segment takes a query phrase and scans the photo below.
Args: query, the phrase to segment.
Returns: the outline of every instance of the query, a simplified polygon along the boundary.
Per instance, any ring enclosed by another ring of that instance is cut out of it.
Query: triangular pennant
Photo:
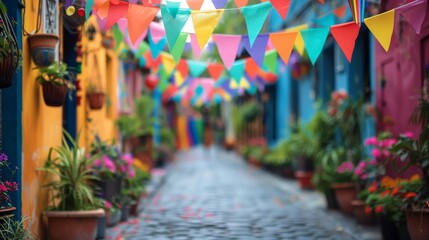
[[[298,34],[297,32],[280,32],[278,33],[271,33],[270,36],[270,40],[276,49],[282,60],[285,64],[288,64],[289,58],[293,48],[296,38]]]
[[[119,46],[119,43],[121,43],[123,39],[123,35],[118,26],[113,26],[112,29],[113,36],[115,40],[117,46]]]
[[[127,14],[129,8],[129,4],[121,1],[116,4],[110,3],[108,10],[107,17],[106,29],[110,29],[116,22],[126,14]]]
[[[135,56],[141,56],[148,51],[149,47],[149,46],[146,42],[142,41],[137,49],[135,53]]]
[[[108,13],[109,11],[110,1],[102,1],[96,0],[94,3],[93,9],[96,9],[96,14],[98,15],[100,19],[108,21],[107,20]]]
[[[216,9],[221,9],[225,7],[225,6],[228,1],[229,0],[212,0],[212,2]]]
[[[172,16],[174,18],[176,18],[180,5],[180,1],[169,1],[167,0],[166,2],[166,6],[169,12]]]
[[[323,27],[330,27],[336,23],[335,15],[331,13],[317,19],[312,20],[314,21],[314,22]]]
[[[242,13],[245,19],[248,32],[248,36],[250,41],[250,46],[253,46],[254,43],[263,26],[268,15],[270,10],[271,10],[272,6],[270,2],[264,2],[262,3],[249,6],[248,6],[241,8]]]
[[[412,26],[415,30],[417,34],[420,34],[421,28],[426,15],[427,3],[427,1],[423,0],[421,1],[415,1],[411,3],[402,6],[398,9],[397,10]]]
[[[189,7],[193,10],[200,10],[202,5],[204,1],[205,0],[188,0],[186,1]]]
[[[337,25],[331,27],[331,33],[334,38],[345,55],[349,62],[351,62],[351,57],[352,59],[353,52],[355,45],[356,40],[358,36],[360,28],[360,26],[354,22],[348,22],[350,23],[345,23]]]
[[[273,6],[277,11],[282,18],[282,19],[286,19],[287,14],[289,10],[291,4],[291,0],[270,0]]]
[[[197,38],[195,34],[191,33],[190,35],[191,47],[195,58],[199,58],[199,57],[201,53],[201,48],[199,46]]]
[[[333,14],[339,18],[343,18],[345,15],[347,7],[348,6],[344,5],[342,6],[341,6],[333,10]]]
[[[148,41],[149,39],[149,44],[151,51],[152,56],[153,58],[157,58],[162,50],[163,50],[166,44],[166,38],[161,39],[158,43],[156,43],[153,41],[153,37],[152,34],[149,34]]]
[[[209,64],[207,68],[207,70],[209,74],[214,80],[218,80],[221,75],[222,75],[224,68],[222,64]]]
[[[297,36],[294,44],[295,48],[299,54],[299,55],[303,56],[305,48],[305,44],[300,32],[298,31],[303,30],[308,28],[308,26],[307,24],[303,24],[298,26],[286,29],[285,33],[286,32],[298,32],[298,34]]]
[[[161,39],[165,38],[165,34],[166,35],[164,27],[160,24],[155,22],[152,22],[149,27],[150,32],[152,39],[155,42],[153,43],[158,43]]]
[[[253,46],[251,46],[249,42],[249,38],[247,36],[243,36],[242,39],[242,43],[244,47],[251,56],[260,67],[263,67],[263,63],[265,54],[266,47],[268,42],[269,35],[259,35],[254,42]]]
[[[319,0],[320,3],[324,4],[324,0]]]
[[[387,53],[388,49],[389,51],[392,36],[393,32],[395,15],[395,11],[393,8],[392,10],[379,14],[369,18],[366,18],[364,21],[365,24]]]
[[[222,8],[221,10],[201,11],[193,11],[191,15],[195,31],[200,49],[204,48],[204,47],[212,34],[214,30],[224,11]]]
[[[219,54],[223,62],[227,69],[230,69],[235,59],[238,47],[241,41],[241,36],[239,35],[213,35],[213,38],[217,46]]]
[[[172,50],[171,49],[171,53],[173,57],[176,62],[177,63],[178,63],[182,55],[186,42],[188,35],[188,33],[182,32],[181,32]]]
[[[161,62],[163,66],[163,70],[164,69],[166,74],[169,75],[172,73],[175,68],[176,64],[172,56],[173,55],[167,54],[169,53],[162,52],[161,55]]]
[[[301,30],[301,34],[305,43],[306,49],[309,57],[313,65],[314,65],[318,57],[323,49],[324,44],[329,33],[329,28],[313,28],[315,29],[311,29]]]
[[[94,0],[87,0],[85,4],[85,19],[89,19],[88,18],[94,5]]]
[[[276,51],[272,50],[273,51],[266,52],[263,64],[270,72],[275,73],[277,72],[277,62],[278,56]]]
[[[150,52],[148,50],[144,55],[144,56],[146,60],[146,65],[148,68],[152,68],[154,69],[158,68],[158,67],[161,63],[161,57],[160,57],[153,59]]]
[[[246,89],[250,88],[250,84],[243,76],[239,82],[239,87],[245,89]]]
[[[117,24],[122,33],[126,34],[125,33],[127,32],[128,24],[128,19],[126,18],[120,18],[117,22]]]
[[[247,58],[246,60],[246,64],[245,68],[247,75],[251,78],[256,78],[260,69],[258,65],[256,63],[252,58]]]
[[[182,29],[186,23],[191,13],[191,9],[179,9],[177,14],[175,18],[173,17],[165,6],[161,6],[161,12],[164,23],[164,25],[166,32],[167,39],[170,50],[172,49]]]
[[[177,71],[181,73],[181,74],[185,79],[188,75],[189,70],[188,68],[187,61],[185,59],[181,59],[177,65],[176,67]]]
[[[207,63],[203,62],[194,61],[192,60],[188,60],[188,67],[190,72],[193,77],[197,77],[201,75],[206,69],[207,67]]]
[[[174,81],[176,85],[176,86],[180,87],[183,84],[184,80],[183,75],[178,71],[176,71],[174,75]]]
[[[130,37],[131,43],[133,43],[134,44],[137,40],[147,29],[157,13],[159,12],[159,9],[157,8],[146,7],[141,5],[134,4],[130,4],[130,5],[127,16],[128,22],[128,32]]]
[[[234,79],[237,83],[239,83],[244,74],[245,66],[245,61],[243,60],[239,60],[234,63],[229,71],[229,74],[233,80]]]
[[[237,8],[239,8],[243,7],[247,5],[249,0],[234,0],[235,5],[236,3]]]

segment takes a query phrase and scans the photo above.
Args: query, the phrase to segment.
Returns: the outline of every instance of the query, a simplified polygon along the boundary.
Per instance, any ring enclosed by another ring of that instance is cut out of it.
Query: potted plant
[[[98,217],[105,215],[104,210],[99,208],[101,202],[95,197],[92,184],[97,177],[92,173],[91,166],[98,155],[86,156],[84,149],[79,148],[77,139],[75,139],[68,133],[65,130],[61,146],[50,148],[44,167],[37,169],[39,171],[55,175],[50,182],[45,185],[50,191],[51,204],[43,214],[46,218],[47,230],[47,235],[50,240],[61,239],[70,239],[74,240],[87,239],[94,239],[96,235]]]
[[[32,59],[36,66],[41,68],[45,68],[50,66],[54,63],[56,55],[56,49],[59,39],[58,35],[52,34],[39,33],[28,36],[28,40]]]
[[[121,216],[121,212],[120,207],[117,203],[113,204],[107,201],[106,200],[104,209],[106,210],[106,226],[109,227],[115,226],[120,220]]]
[[[88,88],[86,90],[86,95],[90,109],[93,110],[97,110],[102,109],[103,106],[105,101],[105,93],[98,87],[94,84],[89,84]]]
[[[289,178],[293,178],[294,174],[292,166],[292,159],[290,155],[290,146],[288,142],[289,141],[284,140],[277,144],[274,148],[270,150],[264,155],[263,160],[264,163],[274,168],[274,172],[279,174],[282,176]]]
[[[16,71],[20,64],[21,56],[21,52],[19,48],[18,44],[13,28],[12,24],[7,15],[7,10],[5,6],[1,0],[0,1],[0,32],[2,33],[0,37],[0,88],[10,87],[12,84],[13,77]]]
[[[249,164],[255,167],[260,168],[262,165],[261,161],[263,157],[264,153],[264,150],[262,146],[254,146],[250,148],[248,155],[248,160]]]
[[[39,74],[35,79],[41,84],[43,93],[43,98],[46,105],[54,107],[58,107],[63,105],[66,97],[67,93],[75,89],[75,87],[71,81],[71,75],[67,68],[67,64],[60,62],[54,62],[51,66],[39,68]]]
[[[18,191],[18,184],[14,181],[10,179],[4,180],[0,177],[0,223],[6,219],[14,216],[14,212],[16,208],[12,206],[10,194],[14,192]],[[7,171],[10,172],[10,176],[13,177],[17,169],[12,167],[8,159],[8,156],[4,153],[0,153],[0,170],[3,174]]]
[[[22,220],[18,221],[12,218],[8,218],[3,220],[0,224],[0,239],[17,240],[34,240],[38,239],[37,236],[32,233],[25,225],[25,222],[29,219],[27,218],[23,218]]]

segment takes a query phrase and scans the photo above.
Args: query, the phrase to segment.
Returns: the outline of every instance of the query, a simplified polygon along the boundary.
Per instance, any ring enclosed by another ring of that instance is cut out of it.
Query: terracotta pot
[[[68,90],[66,85],[59,85],[48,83],[43,83],[42,85],[43,97],[44,101],[47,106],[56,107],[64,106],[63,105],[65,101]]]
[[[372,212],[368,214],[368,213],[365,212],[365,206],[366,206],[364,202],[360,200],[353,200],[351,203],[354,209],[354,214],[355,218],[359,224],[366,225],[371,225],[375,224],[376,220],[376,219],[373,213]]]
[[[47,235],[49,240],[91,240],[95,239],[97,231],[97,226],[99,217],[106,215],[103,209],[96,209],[98,210],[82,211],[47,211],[43,213],[47,218]]]
[[[340,208],[341,212],[348,215],[352,215],[354,214],[354,210],[352,205],[351,204],[352,201],[356,199],[357,195],[357,193],[355,183],[337,183],[332,185],[333,190],[334,188],[336,198]]]
[[[296,171],[295,174],[295,176],[297,179],[301,188],[304,189],[312,189],[314,188],[311,182],[312,177],[313,175],[313,171]]]
[[[252,157],[250,157],[249,156],[248,161],[251,166],[257,167],[255,168],[260,168],[262,167],[262,163],[257,159]]]
[[[105,100],[105,94],[102,92],[98,92],[94,93],[88,93],[86,94],[88,101],[90,109],[95,110],[103,109],[101,108],[103,107]]]
[[[406,212],[406,216],[407,226],[410,237],[411,240],[425,240],[429,239],[429,209],[415,209],[411,210],[407,210]]]
[[[33,62],[39,67],[47,67],[51,65],[55,60],[55,54],[56,48],[59,38],[57,35],[51,34],[36,34],[28,37],[29,45],[32,58]]]

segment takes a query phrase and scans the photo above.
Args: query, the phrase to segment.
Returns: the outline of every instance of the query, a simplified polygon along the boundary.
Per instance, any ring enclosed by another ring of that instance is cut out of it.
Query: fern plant
[[[29,218],[24,218],[20,221],[18,221],[12,218],[4,218],[0,223],[0,239],[15,240],[35,240],[39,239],[37,236],[32,233],[29,229],[25,227],[25,223],[28,219]]]

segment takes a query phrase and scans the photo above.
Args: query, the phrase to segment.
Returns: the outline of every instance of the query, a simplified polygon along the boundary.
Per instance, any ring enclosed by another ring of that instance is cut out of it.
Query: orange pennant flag
[[[247,58],[246,61],[245,66],[245,70],[249,77],[254,78],[256,78],[259,72],[259,67],[255,61],[251,58]]]
[[[184,77],[182,78],[187,78],[189,71],[188,67],[187,62],[185,59],[181,59],[177,65],[176,68],[181,74]]]
[[[237,8],[239,8],[243,7],[247,5],[249,0],[234,0],[235,4],[236,4]]]
[[[320,3],[324,4],[324,0],[319,0]]]
[[[159,8],[146,7],[141,5],[134,4],[130,4],[127,17],[128,21],[128,30],[131,41],[134,45],[137,40],[147,29],[157,13],[159,12]]]
[[[272,43],[285,64],[288,64],[289,58],[292,50],[294,46],[294,44],[298,34],[298,32],[279,32],[277,33],[271,33],[270,36],[271,43]]]
[[[144,57],[146,61],[146,66],[149,68],[157,69],[158,67],[161,63],[161,59],[162,58],[158,57],[154,60],[152,57],[152,53],[151,55],[150,51],[147,51],[144,55]]]
[[[204,1],[205,0],[187,0],[187,3],[189,7],[193,10],[200,10],[201,7]]]
[[[224,70],[224,66],[221,64],[209,64],[207,68],[208,72],[210,75],[214,80],[218,80],[219,78],[222,74]]]
[[[104,20],[108,15],[109,8],[110,2],[104,2],[106,3],[102,4],[96,8],[94,5],[94,9],[96,9],[97,13],[97,14],[99,17],[99,18]]]
[[[106,28],[109,29],[121,18],[128,13],[129,3],[119,1],[118,4],[116,4],[110,3],[108,10]]]
[[[333,14],[339,18],[343,18],[345,16],[346,10],[346,5],[342,5],[344,6],[341,6],[333,10]]]
[[[353,52],[355,45],[356,40],[358,36],[360,28],[359,25],[354,22],[347,22],[349,23],[345,23],[337,25],[331,27],[331,33],[334,38],[345,55],[348,61],[351,62],[351,57],[352,59]]]

